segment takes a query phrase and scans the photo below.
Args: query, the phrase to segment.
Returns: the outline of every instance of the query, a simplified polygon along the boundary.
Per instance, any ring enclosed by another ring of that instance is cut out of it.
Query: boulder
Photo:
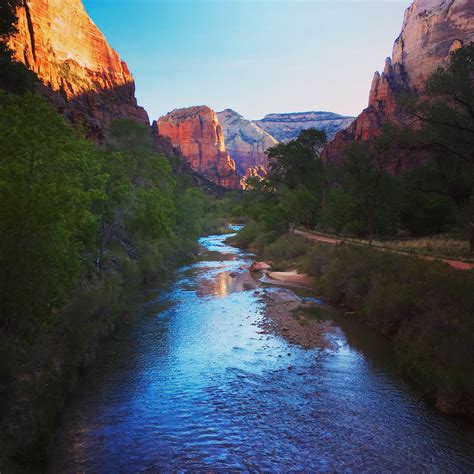
[[[250,265],[249,270],[251,272],[257,272],[269,270],[271,267],[271,266],[264,262],[259,262],[255,261]]]

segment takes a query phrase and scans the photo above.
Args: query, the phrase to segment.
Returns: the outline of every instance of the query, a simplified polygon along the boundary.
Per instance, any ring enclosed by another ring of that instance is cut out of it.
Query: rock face
[[[252,166],[247,168],[245,175],[241,178],[240,183],[242,189],[245,190],[251,189],[251,187],[247,181],[250,178],[257,178],[260,180],[264,179],[267,175],[267,168],[260,165],[255,165],[257,166]]]
[[[383,73],[376,72],[371,87],[368,106],[346,130],[339,132],[325,150],[323,156],[328,160],[336,163],[341,160],[344,147],[352,141],[364,141],[379,136],[384,123],[388,122],[408,126],[408,120],[396,104],[395,95],[402,91],[422,94],[426,79],[440,66],[446,65],[449,59],[450,52],[474,40],[474,2],[470,0],[415,0],[406,11],[401,33],[394,43],[392,58],[387,58]],[[394,172],[409,168],[417,163],[418,157],[402,156],[387,157],[387,168]]]
[[[168,137],[171,141],[174,147],[179,148],[180,152],[193,170],[216,184],[229,188],[240,189],[240,181],[236,169],[235,163],[226,149],[222,132],[216,113],[207,106],[197,106],[172,111],[165,116],[158,119],[153,125],[154,135]]]
[[[337,131],[344,129],[350,125],[354,119],[353,117],[347,117],[331,112],[301,112],[297,113],[273,114],[266,115],[262,120],[254,122],[259,126],[280,142],[286,143],[296,138],[303,129],[314,128],[318,130],[325,130],[328,136],[328,139],[332,139]]]
[[[89,134],[99,141],[104,138],[104,133],[111,120],[118,118],[129,118],[145,124],[149,124],[148,116],[144,109],[138,106],[135,97],[135,84],[126,64],[109,45],[105,37],[88,16],[81,0],[25,0],[24,5],[18,9],[19,22],[17,35],[11,39],[11,46],[15,53],[15,57],[38,75],[44,86],[40,89],[64,115],[74,122],[83,122]]]
[[[259,167],[268,168],[268,159],[266,153],[267,149],[277,144],[278,141],[255,123],[246,119],[236,112],[230,109],[227,109],[216,114],[221,125],[227,149],[236,163],[237,170],[240,175],[245,175],[248,168]]]

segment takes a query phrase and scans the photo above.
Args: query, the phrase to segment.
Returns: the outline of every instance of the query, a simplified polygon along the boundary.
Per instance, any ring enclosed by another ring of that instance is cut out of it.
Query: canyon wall
[[[376,72],[370,89],[368,106],[347,129],[337,133],[334,139],[324,150],[323,157],[329,161],[336,163],[342,159],[345,146],[354,141],[366,141],[380,135],[383,125],[388,122],[408,127],[413,121],[406,117],[396,102],[396,95],[401,92],[408,92],[422,95],[425,82],[432,72],[448,63],[451,52],[463,45],[474,41],[474,0],[415,0],[406,11],[401,33],[395,41],[391,58],[387,58],[383,73]],[[409,168],[418,163],[418,157],[411,155],[395,154],[387,157],[386,167],[394,172]]]
[[[240,189],[240,182],[235,163],[226,148],[222,131],[216,113],[206,105],[174,110],[153,123],[153,132],[155,136],[167,137],[180,153],[193,170],[213,182],[227,188]]]
[[[332,139],[336,132],[347,127],[353,122],[354,118],[343,116],[330,112],[298,112],[296,113],[290,113],[272,114],[266,115],[263,119],[255,121],[258,126],[263,129],[280,142],[286,143],[297,138],[300,132],[305,129],[312,128],[326,131],[328,139]]]
[[[227,109],[217,114],[220,125],[221,125],[226,147],[236,164],[237,170],[240,175],[245,175],[248,168],[259,167],[268,168],[268,159],[266,153],[267,149],[276,145],[278,141],[255,123],[246,119],[241,115],[231,109]]]
[[[89,136],[100,142],[104,137],[105,131],[112,120],[116,118],[129,118],[144,124],[149,124],[148,116],[144,109],[136,105],[134,80],[127,66],[109,45],[106,39],[90,18],[80,0],[25,0],[24,5],[18,9],[18,34],[10,40],[16,58],[37,74],[43,85],[40,90],[57,108],[63,114],[74,123],[83,123]]]

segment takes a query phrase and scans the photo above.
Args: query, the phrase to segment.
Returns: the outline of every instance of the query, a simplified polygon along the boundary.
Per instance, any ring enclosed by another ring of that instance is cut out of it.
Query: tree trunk
[[[470,255],[473,256],[474,256],[474,223],[472,220],[470,223]]]
[[[373,213],[371,212],[369,212],[368,218],[369,236],[369,246],[372,246],[373,242],[373,235],[374,231],[373,226]]]
[[[327,195],[328,182],[327,169],[327,164],[326,162],[322,165],[324,166],[323,177],[322,201],[321,206],[322,214],[322,218],[324,222],[326,215]]]

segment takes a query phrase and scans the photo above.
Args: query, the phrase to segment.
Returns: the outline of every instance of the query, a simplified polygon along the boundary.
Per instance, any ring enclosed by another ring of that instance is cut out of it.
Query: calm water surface
[[[405,385],[392,366],[389,345],[362,326],[340,318],[334,322],[334,349],[323,351],[298,349],[277,336],[262,334],[258,326],[264,303],[254,291],[258,286],[273,291],[238,268],[250,261],[248,256],[224,243],[226,236],[211,236],[200,240],[204,249],[199,262],[180,269],[173,281],[151,292],[143,315],[106,346],[95,366],[89,371],[66,410],[51,457],[49,472],[93,473],[195,471],[219,472],[240,471],[254,472],[375,471],[474,472],[474,432],[468,425],[436,413]],[[237,278],[230,277],[230,272],[240,272]]]

